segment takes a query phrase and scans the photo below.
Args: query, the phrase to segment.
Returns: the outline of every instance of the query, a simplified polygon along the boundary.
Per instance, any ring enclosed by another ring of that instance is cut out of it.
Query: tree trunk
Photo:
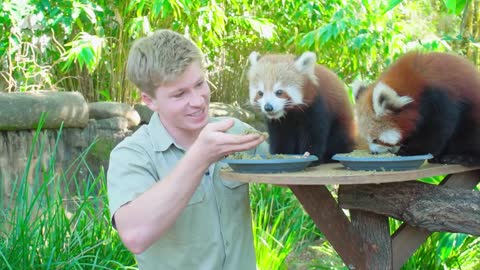
[[[339,192],[339,205],[343,208],[361,210],[389,216],[402,220],[415,227],[425,228],[430,231],[442,231],[468,233],[474,235],[480,235],[480,193],[476,191],[432,185],[415,181],[398,183],[357,185],[341,185]]]

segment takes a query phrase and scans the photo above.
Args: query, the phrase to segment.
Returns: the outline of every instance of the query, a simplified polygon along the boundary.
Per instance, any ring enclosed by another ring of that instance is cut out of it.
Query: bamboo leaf
[[[450,12],[451,13],[458,15],[461,14],[461,13],[465,7],[467,0],[444,0],[444,3],[447,8]]]
[[[402,0],[389,0],[387,5],[383,10],[382,14],[384,14],[393,9],[398,5],[404,1]]]

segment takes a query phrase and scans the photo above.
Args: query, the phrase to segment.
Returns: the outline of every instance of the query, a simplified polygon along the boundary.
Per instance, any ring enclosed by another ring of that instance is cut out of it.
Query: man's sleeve
[[[157,179],[156,179],[153,161],[149,157],[146,151],[140,148],[122,145],[118,145],[112,152],[110,156],[109,166],[107,174],[107,183],[110,217],[113,223],[113,217],[115,213],[120,207],[136,198],[155,184]]]

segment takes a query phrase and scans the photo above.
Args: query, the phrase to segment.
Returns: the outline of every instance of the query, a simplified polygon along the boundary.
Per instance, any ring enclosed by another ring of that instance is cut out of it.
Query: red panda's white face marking
[[[372,107],[365,108],[362,99],[356,103],[356,111],[358,119],[358,124],[359,134],[367,140],[371,152],[375,153],[394,152],[398,151],[398,145],[402,138],[400,133],[398,127],[386,119],[386,116],[376,116]]]
[[[397,113],[406,105],[414,100],[410,97],[406,96],[399,96],[396,91],[383,82],[380,82],[372,88],[366,89],[354,89],[354,93],[357,93],[356,111],[358,119],[358,126],[360,135],[367,139],[371,153],[377,153],[390,152],[395,153],[399,150],[402,139],[402,134],[399,127],[391,119],[392,114]],[[361,87],[365,87],[363,84]]]
[[[285,86],[281,83],[277,83],[273,86],[272,90],[265,90],[265,84],[261,81],[257,86],[253,85],[250,85],[250,97],[254,99],[250,101],[252,104],[258,106],[261,110],[268,118],[273,119],[277,119],[282,117],[285,113],[285,108],[288,108],[289,106],[298,105],[303,103],[303,96],[299,90],[294,87],[289,86]]]
[[[296,59],[291,55],[267,55],[260,58],[257,52],[251,52],[249,59],[251,65],[248,74],[250,103],[255,106],[258,106],[268,119],[278,119],[285,115],[288,108],[304,104],[303,100],[304,96],[302,88],[306,78],[314,77],[314,69],[316,61],[315,54],[308,52]]]
[[[381,116],[386,115],[392,112],[400,109],[407,104],[413,101],[412,97],[406,96],[399,96],[396,91],[383,82],[379,82],[374,88],[373,91],[372,102],[373,106],[376,116]]]
[[[399,143],[401,139],[401,134],[398,130],[392,129],[390,130],[386,130],[379,134],[378,138],[371,139],[373,138],[370,137],[368,138],[369,148],[372,153],[382,153],[389,152],[394,153],[398,152],[399,148]]]

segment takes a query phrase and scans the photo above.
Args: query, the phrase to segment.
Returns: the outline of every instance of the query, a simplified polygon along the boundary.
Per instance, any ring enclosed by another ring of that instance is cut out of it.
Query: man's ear
[[[153,99],[147,94],[143,92],[142,91],[141,96],[142,102],[150,109],[155,112],[156,110],[156,103],[154,99]]]

